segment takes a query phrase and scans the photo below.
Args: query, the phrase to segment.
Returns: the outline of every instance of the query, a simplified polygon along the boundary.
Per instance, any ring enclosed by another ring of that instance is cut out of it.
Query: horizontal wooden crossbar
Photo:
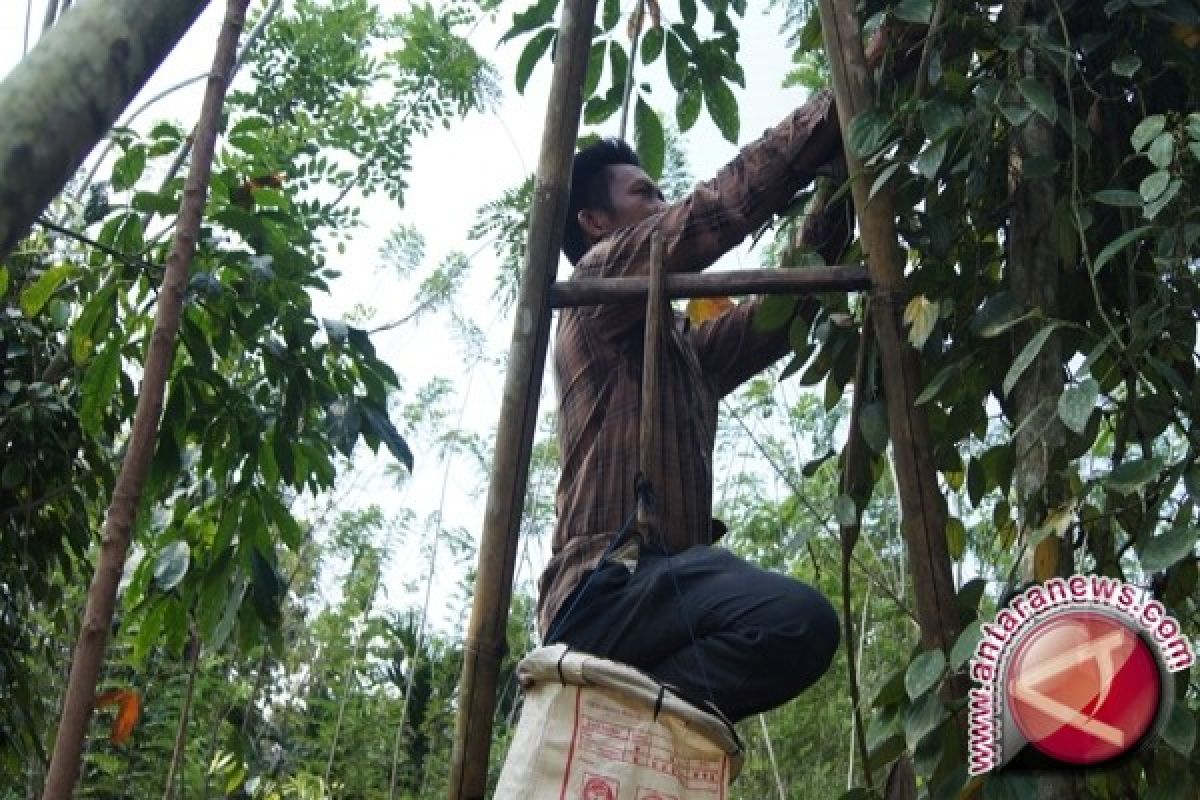
[[[757,294],[808,294],[839,291],[856,291],[871,288],[866,267],[855,265],[788,269],[767,269],[667,274],[664,291],[669,298],[726,296]],[[648,276],[607,278],[581,278],[553,283],[548,294],[551,308],[575,307],[622,301],[645,301],[649,284]]]

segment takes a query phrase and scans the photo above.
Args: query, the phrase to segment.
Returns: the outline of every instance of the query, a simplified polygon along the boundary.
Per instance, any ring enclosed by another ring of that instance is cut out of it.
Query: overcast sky
[[[375,309],[377,325],[405,315],[413,289],[379,268],[378,248],[397,224],[414,225],[427,239],[430,266],[452,251],[475,252],[479,246],[465,237],[478,208],[520,182],[536,166],[550,75],[549,62],[538,66],[523,96],[516,93],[512,76],[524,39],[496,46],[514,11],[528,3],[509,3],[496,22],[484,21],[471,36],[472,44],[495,64],[502,76],[503,100],[495,112],[474,115],[415,144],[406,206],[402,209],[377,195],[364,205],[365,222],[342,257],[331,253],[332,264],[343,272],[331,295],[314,298],[319,314],[336,318],[361,304]],[[448,376],[457,386],[448,425],[460,425],[484,436],[496,425],[504,376],[490,362],[468,363],[444,319],[430,319],[375,336],[380,353],[404,379],[404,399],[433,376]],[[481,479],[463,456],[444,464],[415,441],[417,468],[412,480],[399,490],[380,476],[383,459],[357,458],[362,474],[343,506],[378,503],[386,509],[411,508],[422,518],[443,506],[446,527],[460,526],[477,538],[482,519],[482,499],[474,496]],[[747,74],[747,90],[736,89],[742,122],[740,145],[754,139],[803,100],[803,91],[779,87],[790,65],[790,53],[778,31],[783,15],[764,11],[765,2],[753,2],[742,27],[740,60]],[[214,1],[130,107],[134,108],[173,83],[207,71],[225,4]],[[513,321],[491,302],[496,266],[490,248],[474,256],[468,285],[456,310],[484,330],[490,357],[506,354]],[[37,42],[46,0],[4,0],[0,6],[0,74],[5,74],[21,59],[27,8],[31,16],[29,40]],[[736,153],[706,116],[683,138],[693,177],[704,180]],[[190,128],[203,91],[202,81],[144,113],[135,126],[144,131],[161,119],[172,119]],[[422,576],[428,565],[407,549],[394,558],[391,603],[408,605],[399,586]],[[446,630],[459,623],[446,615],[455,572],[441,553],[433,623]],[[673,110],[674,97],[661,64],[642,69],[637,79],[651,81],[655,106]],[[720,267],[758,266],[758,256],[743,247],[726,257]],[[548,554],[534,551],[519,579],[533,581]],[[596,132],[614,135],[618,124],[616,115]],[[553,403],[553,385],[547,380],[542,409]],[[668,21],[675,15],[675,2],[667,0],[663,10]],[[403,9],[403,3],[381,3],[386,12]],[[570,267],[563,261],[558,274],[564,278]],[[262,8],[265,0],[253,0],[251,8]]]

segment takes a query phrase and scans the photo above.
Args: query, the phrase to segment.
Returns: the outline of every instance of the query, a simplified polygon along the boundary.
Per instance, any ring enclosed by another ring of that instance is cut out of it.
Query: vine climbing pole
[[[450,800],[473,800],[484,797],[499,668],[506,648],[506,624],[510,604],[520,524],[552,314],[547,295],[556,273],[568,204],[570,170],[579,124],[582,96],[597,0],[567,0],[563,7],[532,208],[526,260],[522,273],[480,547],[475,593],[466,639],[449,786]]]
[[[945,510],[937,481],[927,416],[914,400],[921,387],[917,352],[906,343],[901,317],[905,298],[904,257],[898,244],[892,195],[887,185],[870,197],[874,177],[849,145],[849,128],[854,118],[872,109],[875,94],[862,43],[862,32],[852,0],[818,0],[826,52],[828,56],[854,202],[858,216],[861,241],[873,287],[870,314],[880,355],[905,539],[911,568],[922,647],[950,651],[960,630],[951,565],[945,538]]]

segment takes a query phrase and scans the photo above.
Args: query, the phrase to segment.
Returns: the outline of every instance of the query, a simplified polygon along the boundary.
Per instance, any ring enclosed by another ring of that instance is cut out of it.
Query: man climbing
[[[605,555],[618,533],[628,529],[635,506],[645,304],[641,301],[565,309],[559,317],[554,353],[559,402],[559,438],[563,470],[556,498],[558,516],[551,559],[540,580],[539,626],[546,640],[638,667],[698,705],[712,704],[733,721],[784,704],[819,678],[829,667],[839,641],[838,619],[827,600],[813,588],[783,575],[765,571],[713,546],[725,527],[712,517],[712,464],[719,400],[790,351],[786,328],[764,333],[751,324],[758,302],[752,299],[697,327],[680,318],[666,333],[662,353],[662,470],[666,485],[655,489],[660,536]],[[612,277],[648,274],[651,234],[659,234],[667,272],[702,271],[786,206],[817,172],[840,156],[840,135],[830,93],[819,93],[677,204],[668,204],[626,143],[606,139],[576,154],[563,250],[581,277]]]

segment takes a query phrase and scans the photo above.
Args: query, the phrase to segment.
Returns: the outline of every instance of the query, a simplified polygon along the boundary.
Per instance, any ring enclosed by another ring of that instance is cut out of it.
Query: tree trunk
[[[0,85],[0,199],[0,259],[5,258],[102,137],[208,3],[203,0],[90,0],[59,20]]]
[[[903,256],[899,249],[892,196],[886,186],[867,202],[874,177],[848,145],[845,149],[861,238],[873,284],[871,308],[882,367],[904,535],[910,561],[922,647],[949,652],[960,630],[951,565],[945,538],[945,510],[933,462],[933,448],[926,413],[913,402],[922,385],[916,351],[907,342],[900,316],[906,294]],[[823,34],[830,65],[844,145],[848,140],[849,125],[855,117],[869,110],[874,104],[873,80],[869,74],[854,2],[848,0],[818,0]]]
[[[229,0],[200,116],[192,165],[184,189],[177,229],[167,263],[143,373],[143,379],[126,452],[106,520],[98,563],[88,595],[83,624],[74,654],[67,692],[42,800],[68,800],[78,777],[81,753],[93,707],[96,684],[113,618],[118,585],[122,574],[141,494],[149,471],[186,290],[189,269],[203,213],[221,109],[248,0]],[[112,7],[118,4],[96,4],[74,11],[70,18],[84,16],[94,6]],[[4,204],[4,194],[0,190],[0,209]],[[65,20],[57,30],[69,27]]]

